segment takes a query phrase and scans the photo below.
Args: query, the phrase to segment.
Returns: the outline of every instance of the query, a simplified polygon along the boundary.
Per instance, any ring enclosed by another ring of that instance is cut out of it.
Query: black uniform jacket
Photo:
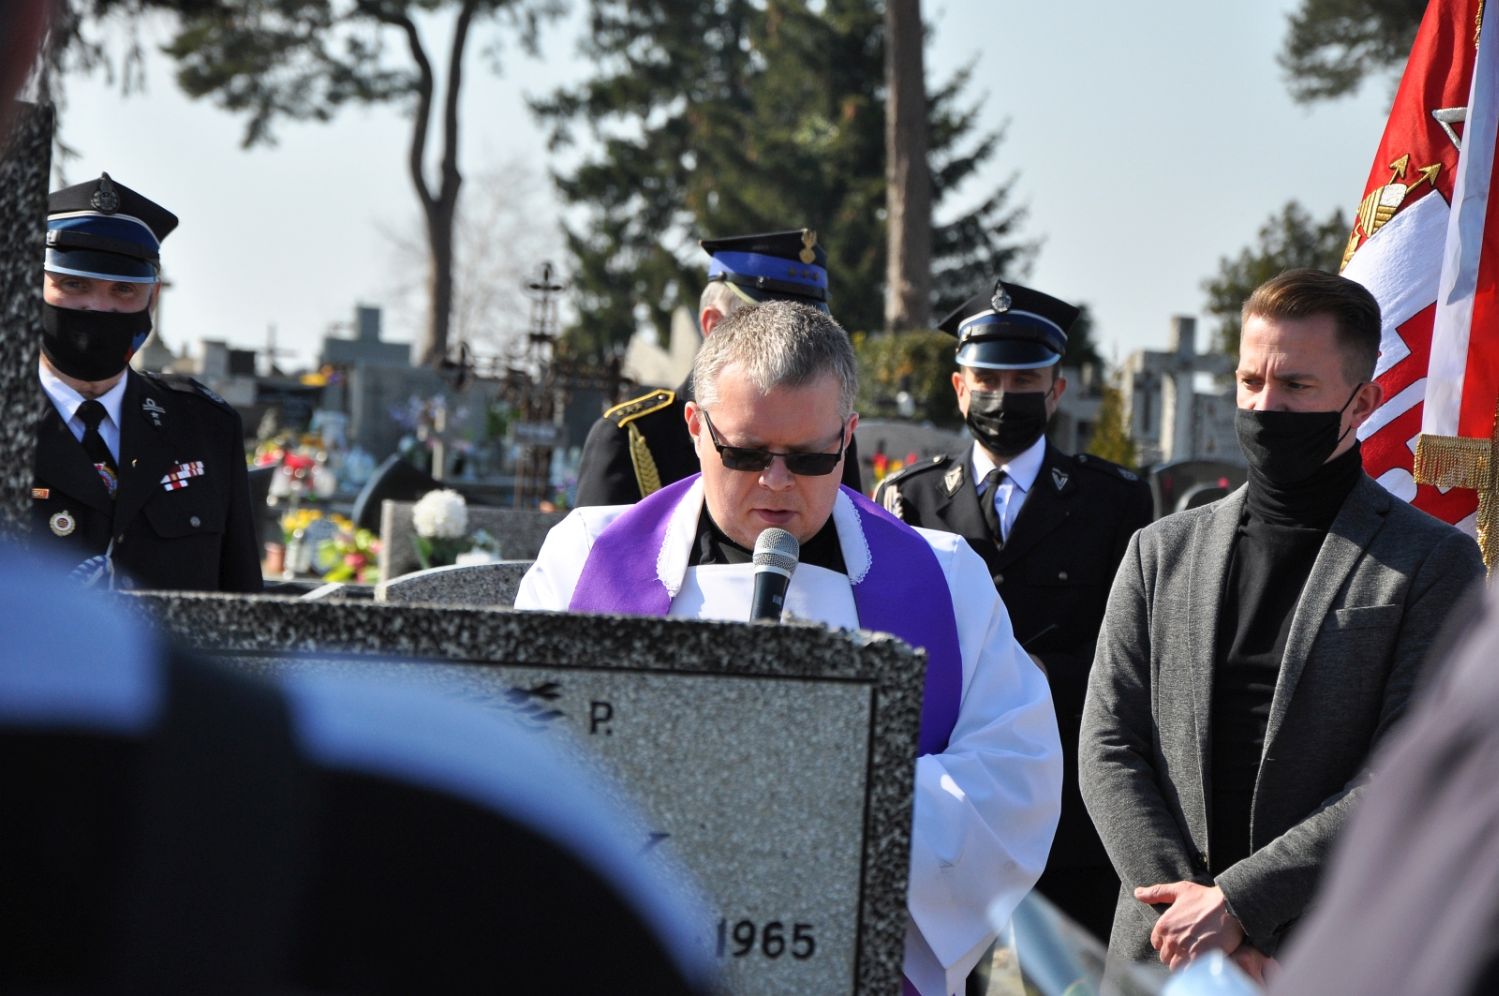
[[[86,453],[39,386],[30,527],[35,545],[75,564],[106,551],[113,536],[112,558],[118,588],[259,592],[262,587],[260,560],[255,542],[241,420],[233,408],[193,380],[170,380],[129,370],[122,408],[118,491],[113,501]]]
[[[691,398],[689,381],[675,391],[659,387],[610,409],[594,423],[585,442],[580,465],[576,506],[633,504],[654,491],[700,471],[700,464],[685,419],[685,404]],[[843,483],[862,492],[858,452],[851,438],[843,466]]]
[[[1041,469],[1012,526],[1009,540],[1001,550],[986,528],[972,475],[972,446],[909,467],[882,482],[875,499],[910,525],[959,533],[985,561],[1009,613],[1017,641],[1045,665],[1056,710],[1065,762],[1061,821],[1051,853],[1051,863],[1067,867],[1112,867],[1082,805],[1077,783],[1077,743],[1087,679],[1111,584],[1131,535],[1152,520],[1153,507],[1148,485],[1131,471],[1089,454],[1069,455],[1047,444]]]

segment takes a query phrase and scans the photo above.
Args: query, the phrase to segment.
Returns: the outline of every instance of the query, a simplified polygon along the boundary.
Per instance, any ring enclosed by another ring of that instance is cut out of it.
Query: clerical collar
[[[689,567],[716,565],[748,564],[752,562],[752,551],[734,542],[714,522],[705,504],[698,521],[697,534],[689,561]],[[847,573],[836,528],[831,515],[820,531],[800,547],[799,563],[817,566],[842,574]]]
[[[1248,474],[1246,513],[1252,518],[1271,524],[1300,526],[1327,529],[1362,474],[1361,447],[1357,441],[1346,452],[1321,466],[1311,477],[1292,486],[1275,485],[1251,468]]]

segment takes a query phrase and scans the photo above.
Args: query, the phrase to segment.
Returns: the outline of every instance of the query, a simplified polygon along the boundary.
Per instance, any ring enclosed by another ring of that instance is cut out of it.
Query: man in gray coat
[[[1111,956],[1180,965],[1213,949],[1224,950],[1257,978],[1306,909],[1330,846],[1361,793],[1369,755],[1400,717],[1434,635],[1463,591],[1483,574],[1474,540],[1387,493],[1362,471],[1356,432],[1381,402],[1382,390],[1372,379],[1381,335],[1378,302],[1358,283],[1318,271],[1294,269],[1260,286],[1245,304],[1237,382],[1236,429],[1249,466],[1247,486],[1209,506],[1165,517],[1133,537],[1111,590],[1085,704],[1079,753],[1082,796],[1122,882],[1110,943]]]

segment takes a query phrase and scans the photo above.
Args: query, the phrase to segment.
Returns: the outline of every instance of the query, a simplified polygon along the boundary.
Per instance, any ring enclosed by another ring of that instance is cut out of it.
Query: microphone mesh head
[[[751,560],[756,567],[771,567],[784,571],[789,575],[797,566],[799,559],[799,543],[793,534],[783,529],[771,527],[762,531],[757,538]]]

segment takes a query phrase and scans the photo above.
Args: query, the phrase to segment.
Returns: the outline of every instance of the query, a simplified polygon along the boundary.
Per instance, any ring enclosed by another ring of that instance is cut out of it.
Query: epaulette
[[[919,460],[884,478],[881,484],[895,484],[908,477],[924,471],[929,470],[947,463],[952,458],[947,453]]]
[[[626,401],[614,406],[605,412],[603,417],[622,428],[637,419],[670,406],[675,400],[675,392],[668,389],[655,389],[643,395]]]
[[[150,372],[143,372],[143,376],[161,386],[178,392],[197,395],[226,410],[234,411],[233,406],[215,392],[193,377],[183,374],[173,374]]]
[[[1092,469],[1112,477],[1116,477],[1132,483],[1140,480],[1139,475],[1123,466],[1091,454],[1081,453],[1076,455],[1075,460],[1078,465]]]

